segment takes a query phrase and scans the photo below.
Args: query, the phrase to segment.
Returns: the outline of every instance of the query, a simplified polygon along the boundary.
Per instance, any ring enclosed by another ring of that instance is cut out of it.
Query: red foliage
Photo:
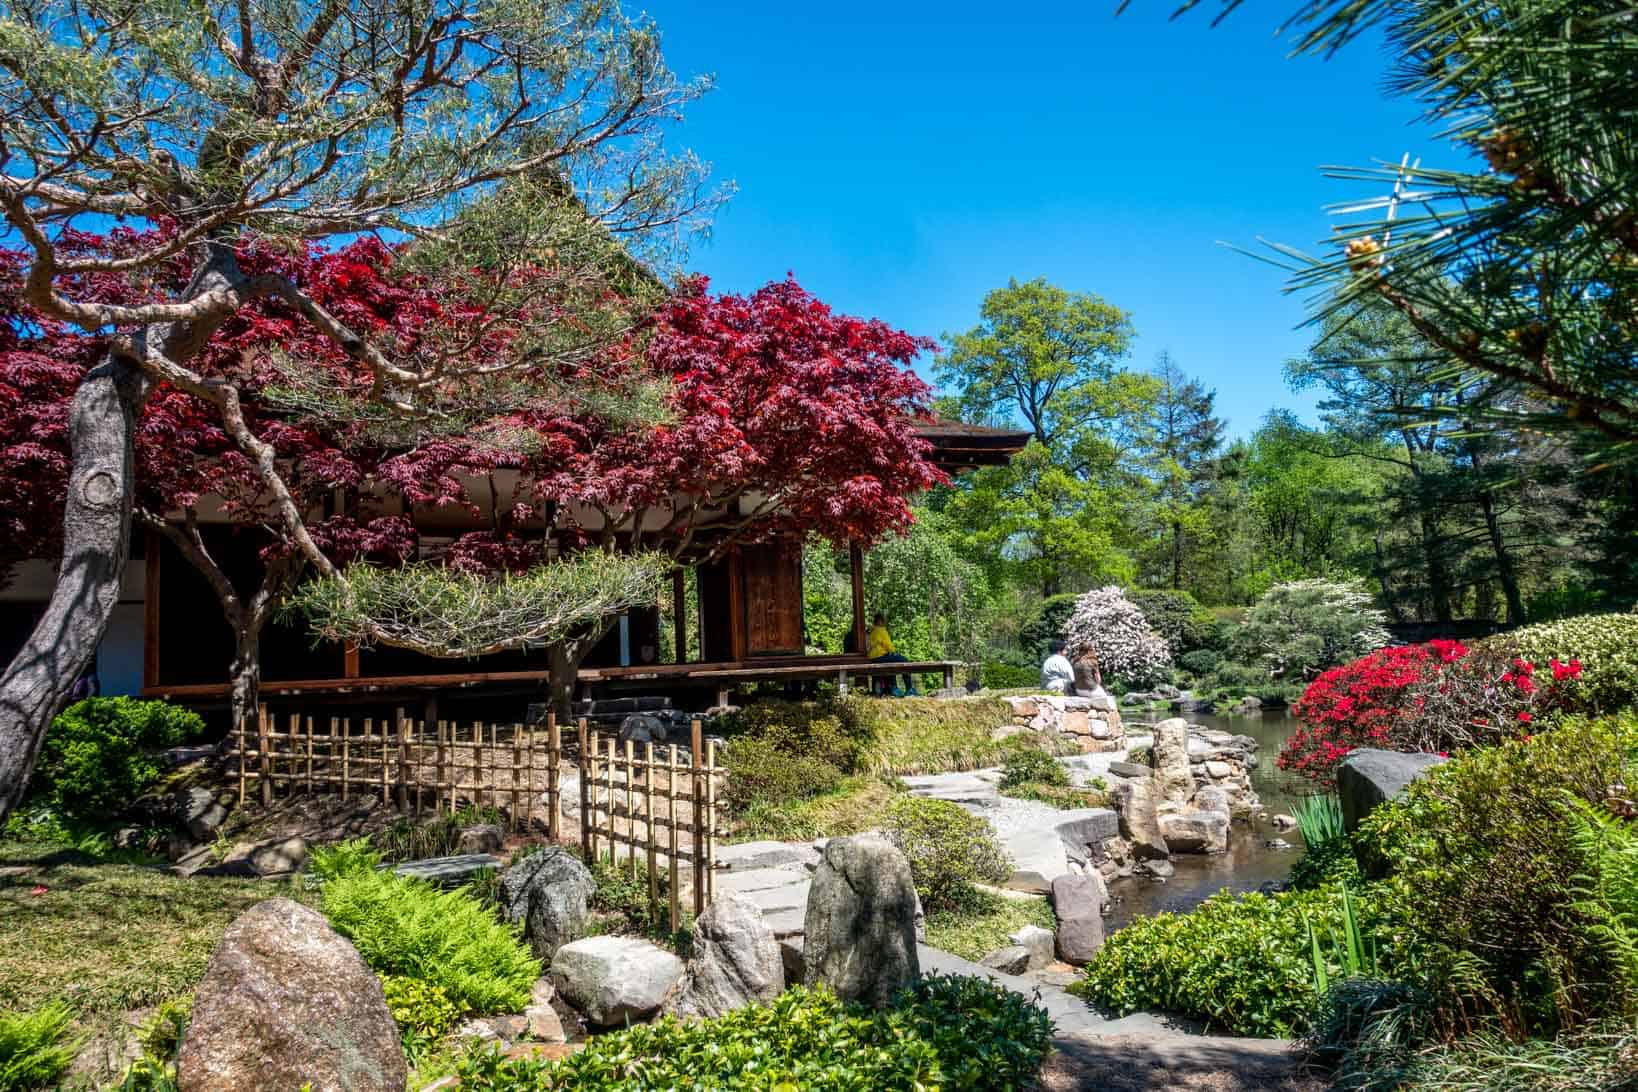
[[[1278,766],[1318,780],[1330,780],[1337,764],[1351,751],[1361,747],[1391,747],[1392,732],[1411,706],[1409,695],[1412,688],[1439,674],[1443,667],[1465,657],[1469,650],[1458,641],[1437,640],[1423,644],[1382,648],[1356,660],[1325,671],[1309,685],[1292,710],[1303,725],[1286,741],[1277,760]]]
[[[782,532],[817,533],[839,543],[850,538],[869,541],[909,526],[909,497],[947,479],[925,457],[929,448],[914,432],[913,419],[926,413],[929,390],[907,367],[916,353],[934,343],[873,321],[838,315],[791,280],[769,285],[748,296],[709,296],[703,280],[663,309],[647,353],[648,365],[672,382],[673,425],[617,436],[589,428],[572,457],[542,482],[543,495],[564,505],[583,505],[609,516],[645,511],[645,534],[685,543],[699,522],[726,509],[746,517],[740,537],[753,540]]]
[[[1457,641],[1437,640],[1426,644],[1382,649],[1320,675],[1292,708],[1303,726],[1288,739],[1277,760],[1279,767],[1328,783],[1337,765],[1353,749],[1365,747],[1444,754],[1476,745],[1495,743],[1521,733],[1546,715],[1573,705],[1582,667],[1580,660],[1550,661],[1551,682],[1537,682],[1534,664],[1515,655],[1505,643],[1488,642],[1471,650]]]

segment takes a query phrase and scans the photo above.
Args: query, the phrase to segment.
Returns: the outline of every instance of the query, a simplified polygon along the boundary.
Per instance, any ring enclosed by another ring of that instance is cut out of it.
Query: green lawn
[[[1058,923],[1046,898],[1017,899],[980,891],[977,903],[970,911],[928,913],[926,923],[926,944],[973,961],[998,949],[1011,945],[1010,935],[1027,925],[1036,925],[1055,931]]]

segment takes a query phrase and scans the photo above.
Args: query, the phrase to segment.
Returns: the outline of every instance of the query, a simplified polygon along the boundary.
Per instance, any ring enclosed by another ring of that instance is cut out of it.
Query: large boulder
[[[805,984],[824,984],[843,998],[884,1007],[899,990],[914,983],[920,974],[915,929],[917,901],[908,860],[892,843],[874,835],[831,839],[826,845],[812,881],[804,922]]]
[[[1166,814],[1160,817],[1160,828],[1167,844],[1174,853],[1188,853],[1211,854],[1225,852],[1227,848],[1230,816],[1226,811],[1197,811]]]
[[[1058,921],[1056,940],[1058,956],[1065,962],[1080,965],[1091,961],[1105,941],[1103,911],[1108,899],[1107,889],[1100,875],[1094,872],[1060,877],[1053,884],[1052,898],[1054,911]]]
[[[692,939],[693,951],[680,988],[667,1004],[667,1010],[683,1017],[714,1017],[752,1003],[771,1001],[783,991],[785,979],[781,952],[773,934],[756,905],[744,896],[726,894],[717,896],[696,921]]]
[[[1030,923],[1009,936],[1010,941],[1028,951],[1028,969],[1033,970],[1046,966],[1054,961],[1056,944],[1054,931]]]
[[[1120,835],[1130,843],[1132,856],[1138,860],[1164,860],[1170,855],[1170,848],[1160,826],[1157,808],[1159,791],[1157,782],[1153,777],[1122,781],[1116,785],[1113,793],[1117,812]]]
[[[1171,718],[1156,723],[1153,736],[1153,765],[1160,796],[1157,803],[1166,802],[1180,805],[1187,803],[1195,790],[1189,755],[1189,739],[1188,722],[1182,718]]]
[[[1336,780],[1345,829],[1352,834],[1362,820],[1378,805],[1401,795],[1411,782],[1425,775],[1428,770],[1448,760],[1438,755],[1421,753],[1404,753],[1375,749],[1359,749],[1350,753],[1337,768]]]
[[[525,858],[500,875],[498,886],[502,913],[507,921],[522,925],[534,955],[549,963],[562,946],[583,936],[589,919],[588,902],[595,890],[595,883],[589,871],[575,855],[561,847],[554,846]]]
[[[387,1006],[380,983],[351,944],[332,929],[322,915],[291,900],[278,897],[255,905],[231,924],[214,951],[196,992],[191,1017],[177,1059],[177,1082],[182,1092],[251,1092],[262,1089],[296,1089],[304,1086],[341,1092],[402,1092],[408,1077],[399,1034]]]
[[[608,1026],[644,1019],[658,1009],[684,974],[684,965],[676,956],[646,940],[631,937],[599,936],[567,943],[558,948],[551,962],[550,977],[556,990],[593,1024]]]
[[[1064,840],[1055,828],[1026,828],[1007,832],[1000,839],[1001,845],[1013,862],[1014,870],[1005,883],[1006,888],[1038,894],[1050,892],[1052,880],[1069,872],[1069,860]]]

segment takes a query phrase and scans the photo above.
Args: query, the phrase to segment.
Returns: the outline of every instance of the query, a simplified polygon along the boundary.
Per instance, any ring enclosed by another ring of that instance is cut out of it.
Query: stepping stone
[[[764,921],[773,933],[776,939],[782,940],[805,935],[805,905],[800,908],[784,909],[764,914]]]
[[[797,866],[805,868],[817,863],[818,851],[809,843],[789,843],[765,840],[716,847],[714,856],[717,863],[732,872]]]
[[[714,886],[717,891],[744,894],[796,884],[805,884],[808,880],[808,872],[781,868],[759,868],[742,871],[732,871],[714,877]]]
[[[469,882],[477,873],[487,869],[500,869],[504,863],[500,857],[489,854],[472,854],[411,861],[396,866],[391,870],[398,875],[423,880],[442,887],[453,887]]]
[[[747,899],[766,915],[782,911],[793,910],[805,912],[811,883],[803,879],[800,883],[774,888],[761,889],[745,893],[741,896]]]
[[[992,802],[999,796],[995,784],[991,781],[970,772],[905,777],[900,778],[913,795],[945,800],[960,803],[973,803]]]

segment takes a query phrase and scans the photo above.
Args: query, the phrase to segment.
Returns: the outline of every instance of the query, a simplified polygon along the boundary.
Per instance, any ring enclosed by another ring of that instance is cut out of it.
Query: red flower
[[[1522,723],[1529,723],[1533,721],[1533,716],[1528,712],[1522,712],[1522,711],[1517,714],[1517,719]]]

